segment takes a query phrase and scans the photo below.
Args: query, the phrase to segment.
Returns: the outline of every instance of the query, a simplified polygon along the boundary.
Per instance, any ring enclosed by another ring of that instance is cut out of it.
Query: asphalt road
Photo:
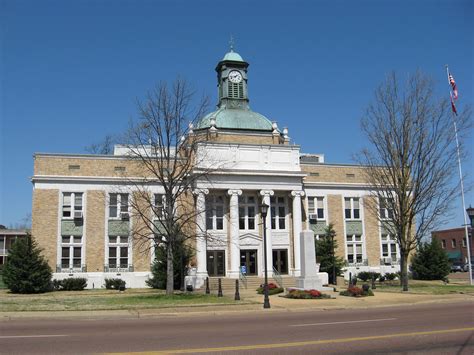
[[[184,315],[144,319],[70,319],[13,320],[0,322],[0,354],[64,354],[152,352],[175,353],[266,353],[270,354],[287,353],[346,353],[355,354],[359,353],[474,354],[474,302],[464,302],[349,310],[276,312],[272,310],[234,314],[227,313],[212,315]]]

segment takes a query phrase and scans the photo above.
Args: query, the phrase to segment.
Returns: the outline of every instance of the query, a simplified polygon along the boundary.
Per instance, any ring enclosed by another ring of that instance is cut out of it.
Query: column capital
[[[197,189],[193,189],[193,191],[192,191],[194,195],[204,194],[205,195],[209,194],[209,189],[201,188],[195,188]]]
[[[274,191],[272,190],[261,190],[260,193],[260,195],[265,197],[266,196],[272,196],[274,195]]]
[[[242,190],[238,189],[229,189],[227,192],[229,196],[235,195],[239,196],[242,195]]]
[[[300,196],[298,197],[303,197],[305,196],[305,192],[301,190],[298,191],[294,190],[296,191],[291,191],[291,194],[289,194],[293,197]]]

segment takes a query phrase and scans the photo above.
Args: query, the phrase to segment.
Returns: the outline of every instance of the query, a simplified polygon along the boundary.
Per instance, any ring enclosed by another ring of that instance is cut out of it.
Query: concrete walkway
[[[395,306],[417,305],[427,303],[443,303],[470,302],[474,303],[474,294],[459,294],[435,295],[383,292],[375,292],[375,296],[359,298],[341,296],[335,292],[325,292],[334,298],[328,299],[300,300],[281,297],[277,295],[270,296],[271,309],[263,309],[263,295],[254,294],[242,296],[242,303],[231,305],[209,305],[183,306],[171,308],[163,308],[136,310],[79,311],[33,312],[0,312],[0,321],[29,318],[36,319],[63,319],[72,318],[95,319],[125,319],[159,317],[184,317],[206,315],[227,315],[249,312],[295,312],[354,309]]]

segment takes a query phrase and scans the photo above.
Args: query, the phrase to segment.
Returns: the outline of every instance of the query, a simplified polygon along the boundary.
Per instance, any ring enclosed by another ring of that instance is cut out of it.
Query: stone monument
[[[296,288],[306,290],[314,289],[319,291],[332,290],[332,288],[323,286],[323,284],[327,284],[328,277],[328,273],[320,273],[316,264],[316,258],[314,236],[314,232],[308,230],[300,232],[301,268],[301,276],[296,279]]]

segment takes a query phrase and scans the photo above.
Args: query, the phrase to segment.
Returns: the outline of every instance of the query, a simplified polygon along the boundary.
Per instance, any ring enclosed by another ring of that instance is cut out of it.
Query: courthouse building
[[[399,270],[399,251],[395,241],[384,229],[372,209],[367,208],[367,202],[371,199],[362,168],[353,165],[326,163],[322,154],[303,154],[298,145],[290,144],[288,129],[279,127],[264,116],[250,109],[248,91],[248,65],[239,54],[231,50],[217,65],[218,91],[218,109],[196,122],[193,128],[194,134],[205,133],[208,139],[199,146],[209,157],[216,157],[225,164],[195,187],[195,209],[205,212],[206,218],[198,218],[199,231],[204,230],[213,238],[196,238],[195,263],[198,277],[215,276],[238,278],[242,270],[248,275],[263,276],[263,230],[259,206],[264,202],[270,206],[267,218],[267,268],[271,274],[274,270],[284,275],[299,276],[301,271],[300,231],[312,229],[317,237],[330,222],[334,226],[339,247],[335,252],[347,262],[346,275],[362,271],[395,272]],[[143,255],[133,241],[130,202],[133,194],[126,192],[127,182],[122,175],[131,168],[125,147],[116,146],[114,155],[54,154],[39,153],[34,155],[33,198],[33,233],[58,278],[80,275],[89,279],[88,287],[101,287],[105,278],[120,277],[126,280],[129,287],[143,287],[150,274],[151,254]],[[155,194],[164,193],[161,186],[150,186]],[[382,208],[378,213],[387,214]]]

